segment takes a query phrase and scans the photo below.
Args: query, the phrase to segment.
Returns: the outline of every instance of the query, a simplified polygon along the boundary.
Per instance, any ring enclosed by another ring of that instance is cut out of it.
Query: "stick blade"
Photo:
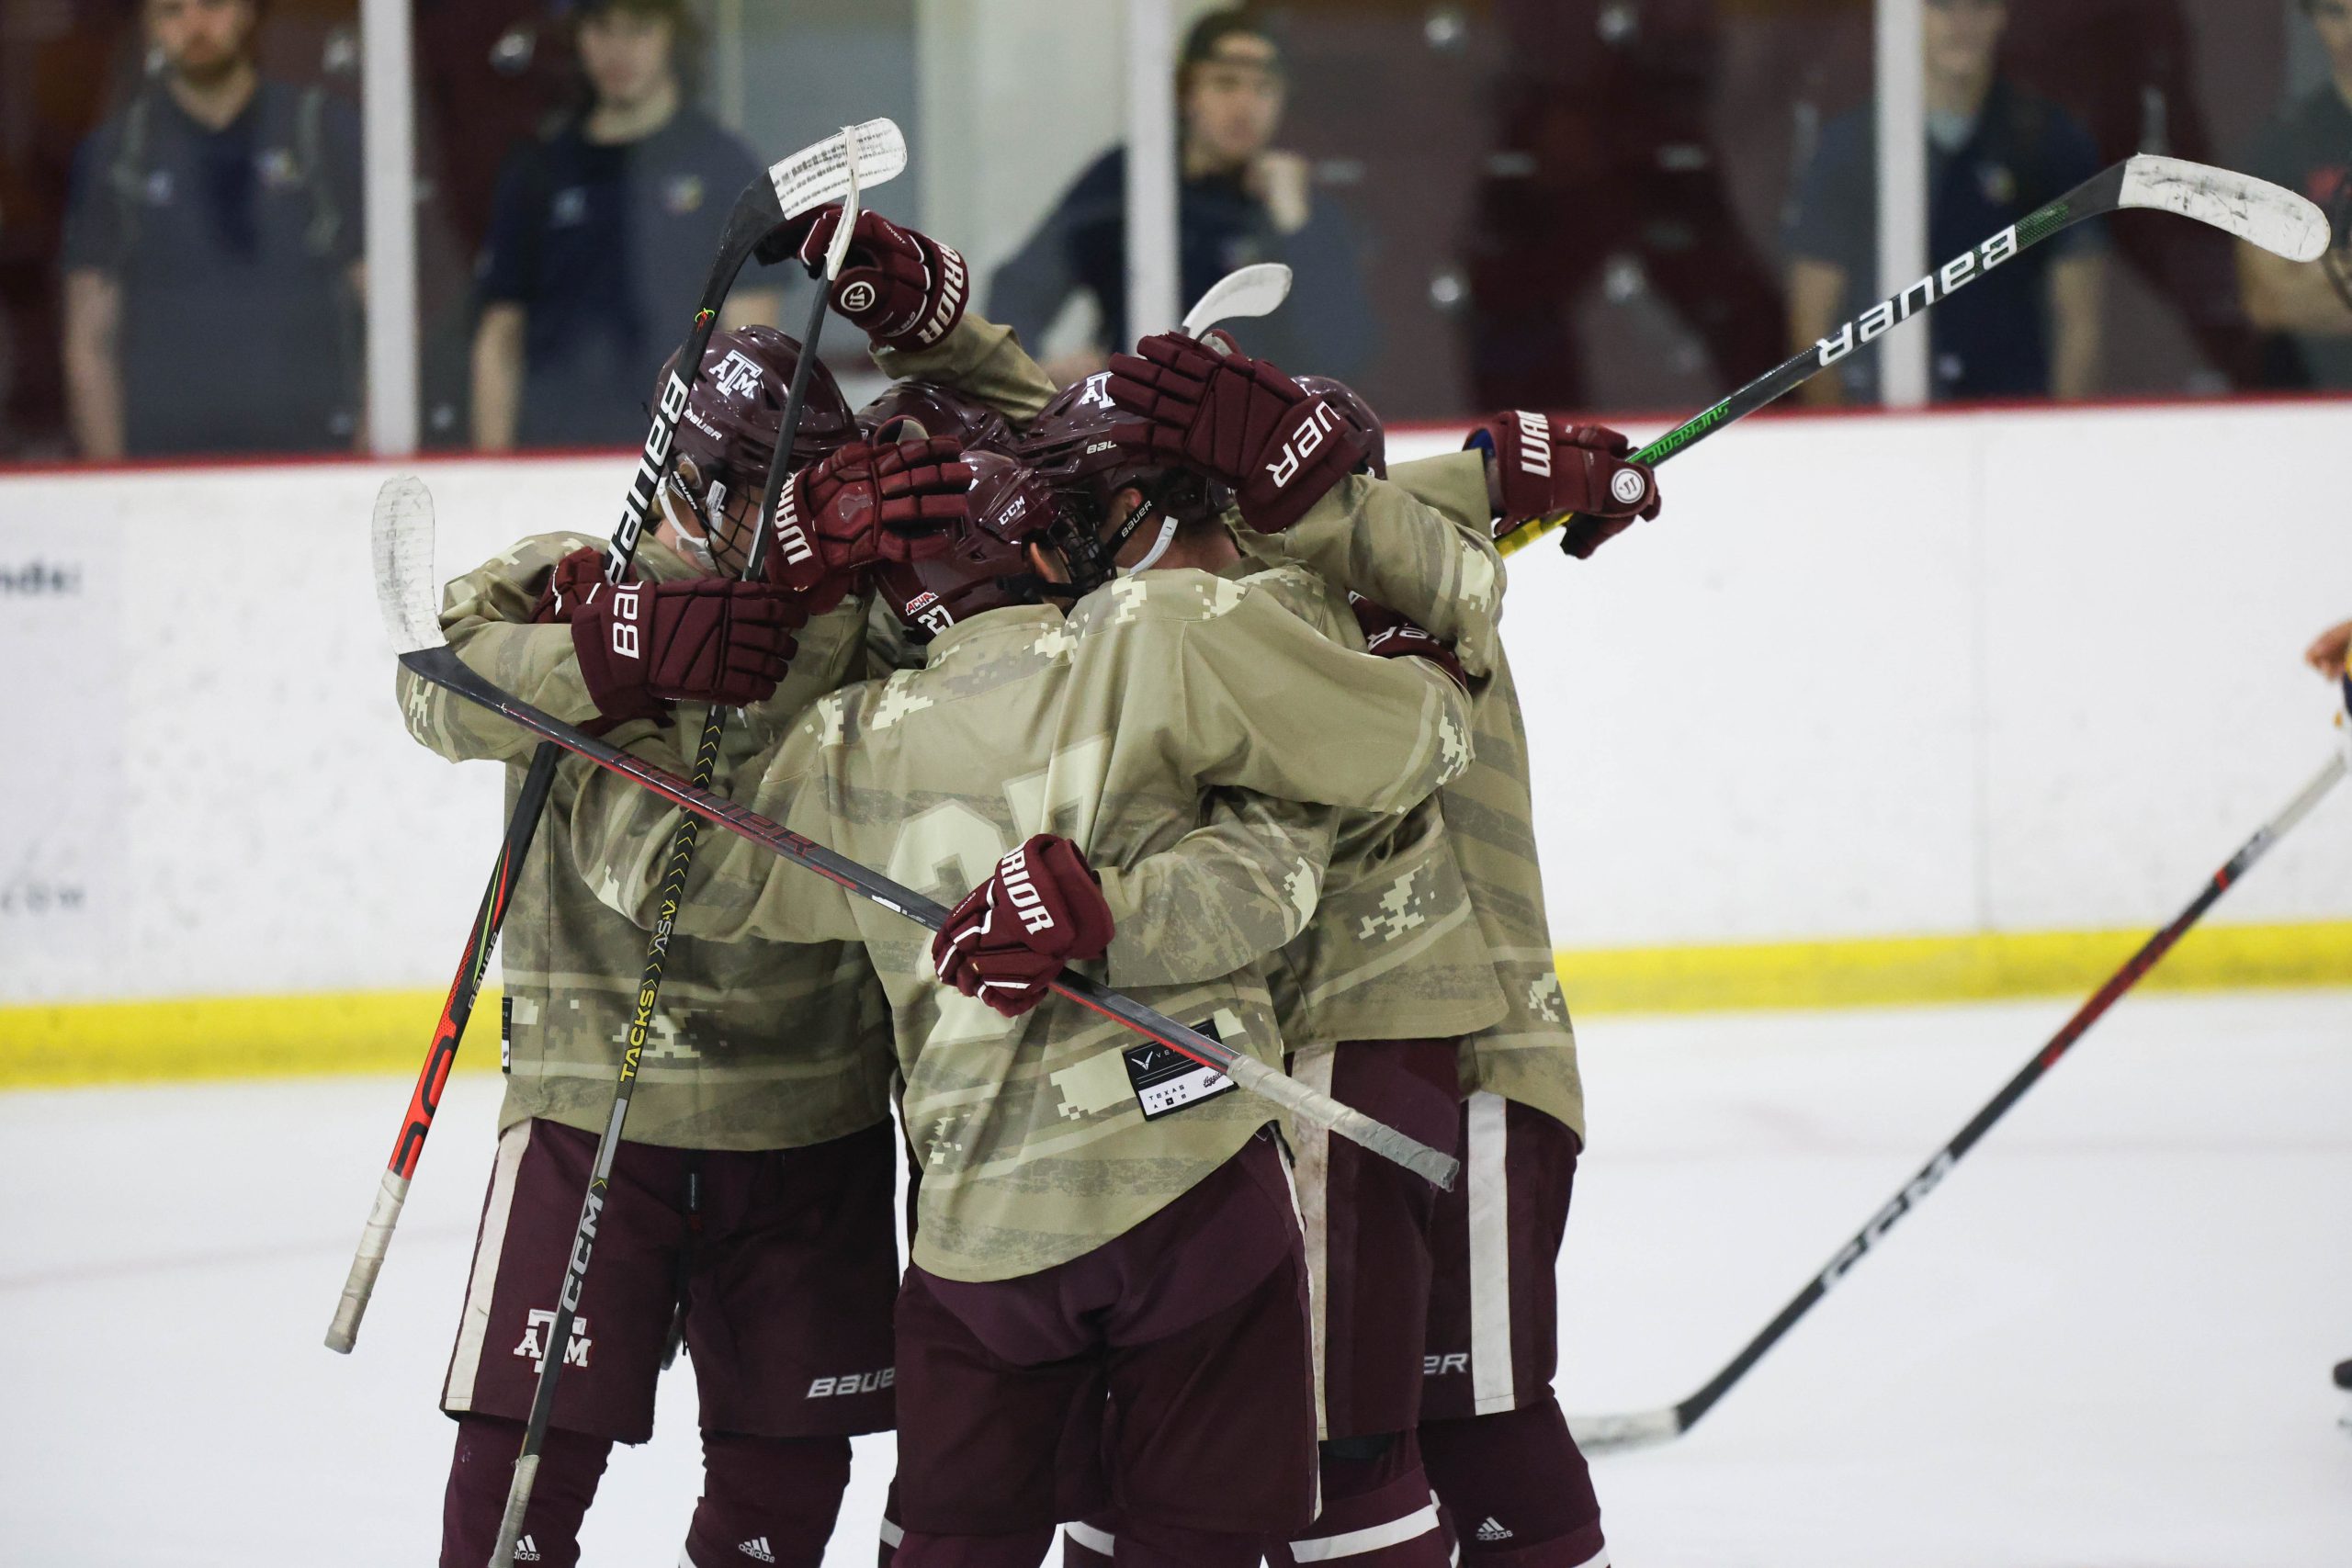
[[[2150,154],[2138,154],[2127,161],[2119,206],[2170,211],[2214,226],[2270,252],[2299,263],[2315,260],[2326,250],[2330,239],[2328,220],[2316,204],[2288,189],[2249,175],[2191,162]]]
[[[444,644],[437,611],[438,586],[434,560],[434,510],[430,493],[421,477],[401,473],[387,479],[379,490],[373,513],[371,541],[378,604],[383,626],[397,655]]]
[[[906,169],[908,148],[901,129],[888,118],[878,118],[854,126],[805,148],[771,166],[768,172],[782,214],[789,219],[849,195],[853,163],[857,186],[862,188],[886,183]]]
[[[1627,1451],[1663,1445],[1680,1436],[1684,1428],[1674,1409],[1670,1408],[1653,1411],[1603,1416],[1575,1416],[1567,1418],[1571,1432],[1578,1447],[1587,1454]]]
[[[1195,338],[1218,321],[1267,316],[1283,302],[1292,287],[1292,268],[1282,263],[1257,263],[1235,269],[1211,286],[1186,313],[1180,327],[1184,335]]]

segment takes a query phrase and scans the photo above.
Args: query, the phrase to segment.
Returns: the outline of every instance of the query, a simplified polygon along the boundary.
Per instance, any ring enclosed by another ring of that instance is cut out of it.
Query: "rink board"
[[[2325,755],[2325,689],[2295,661],[2313,630],[2351,612],[2337,456],[2352,439],[2352,404],[2317,403],[1755,421],[1671,467],[1668,513],[1585,564],[1542,547],[1515,558],[1508,636],[1526,705],[1554,924],[1576,1005],[1589,1010],[1921,999],[2075,988],[2132,933],[2160,924]],[[110,1075],[150,1037],[175,1073],[390,1064],[371,1041],[424,1037],[492,856],[500,806],[495,773],[440,763],[404,736],[368,592],[365,519],[385,464],[316,464],[0,477],[0,665],[12,671],[14,762],[0,786],[0,1062],[43,1054],[55,1070]],[[2257,930],[2174,961],[2216,985],[2352,979],[2352,807],[2326,805],[2214,918]],[[462,570],[526,532],[607,528],[627,464],[594,457],[421,463],[440,503],[443,570]],[[98,1003],[230,998],[128,1029]],[[2181,452],[2245,452],[2222,490],[2181,471]],[[1399,433],[1398,455],[1453,446],[1452,432]]]

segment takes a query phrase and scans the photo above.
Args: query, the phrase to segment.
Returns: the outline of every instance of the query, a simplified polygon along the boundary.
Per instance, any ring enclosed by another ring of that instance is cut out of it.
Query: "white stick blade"
[[[811,145],[772,165],[768,172],[782,212],[789,218],[842,198],[849,193],[852,161],[859,187],[868,187],[887,182],[903,171],[909,157],[901,128],[886,117],[857,124]]]
[[[2329,224],[2318,206],[2292,191],[2243,174],[2173,158],[2140,153],[2128,161],[2119,203],[2125,207],[2165,210],[2199,220],[2292,261],[2306,262],[2317,259],[2328,248]]]
[[[379,493],[372,520],[371,541],[379,608],[386,634],[399,655],[444,643],[437,615],[438,586],[434,561],[434,513],[430,493],[422,479],[413,474],[400,474],[386,480]]]
[[[1672,1408],[1625,1415],[1567,1417],[1571,1432],[1581,1450],[1588,1454],[1628,1450],[1662,1445],[1679,1436],[1682,1429]]]
[[[1283,263],[1258,263],[1237,269],[1212,285],[1185,314],[1181,328],[1185,336],[1196,337],[1221,320],[1265,317],[1283,302],[1292,286],[1292,269]]]

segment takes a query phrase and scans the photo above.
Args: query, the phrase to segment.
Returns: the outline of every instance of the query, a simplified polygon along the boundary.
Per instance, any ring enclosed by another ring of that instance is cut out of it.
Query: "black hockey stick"
[[[782,222],[842,196],[853,154],[864,185],[881,184],[904,167],[904,140],[894,123],[882,118],[856,128],[854,144],[839,133],[779,161],[745,186],[723,227],[718,251],[669,381],[662,389],[606,556],[605,579],[616,585],[625,580],[651,508],[673,464],[674,433],[725,299],[744,265]],[[537,749],[523,780],[500,853],[430,1042],[400,1134],[382,1177],[324,1342],[341,1354],[351,1351],[458,1050],[492,960],[504,917],[547,803],[561,749],[544,743]]]
[[[548,1427],[568,1344],[633,1097],[643,1046],[652,1025],[673,928],[669,916],[683,900],[700,832],[701,818],[686,813],[673,836],[657,903],[666,914],[652,929],[606,1122],[598,1141],[547,1342],[559,1349],[539,1359],[534,1395],[490,1568],[513,1568]],[[793,468],[792,455],[832,288],[844,260],[856,220],[860,188],[859,127],[851,126],[839,135],[846,180],[841,212],[804,329],[760,503],[750,515],[751,538],[741,577],[755,581],[762,573],[782,491]],[[707,791],[716,771],[729,710],[714,705],[707,713],[692,766],[692,787]]]
[[[1800,353],[1634,454],[1634,460],[1654,467],[1781,397],[1894,327],[1919,314],[1997,265],[2082,220],[2129,209],[2163,210],[2197,220],[2293,261],[2311,262],[2327,250],[2328,220],[2315,205],[2296,193],[2242,174],[2176,159],[2142,154],[2114,165],[1939,268],[1806,351]],[[1574,519],[1566,513],[1526,522],[1497,540],[1497,550],[1508,556]]]
[[[2333,755],[2323,769],[2284,809],[2256,831],[2172,922],[2153,934],[1964,1126],[1916,1173],[1737,1355],[1702,1388],[1674,1405],[1638,1413],[1572,1417],[1569,1423],[1578,1443],[1589,1453],[1641,1448],[1668,1442],[1690,1429],[1906,1215],[1913,1212],[1989,1130],[2064,1056],[2103,1015],[2168,953],[2183,935],[2336,784],[2348,771],[2345,754]]]
[[[936,931],[948,912],[943,906],[729,799],[566,725],[498,687],[463,664],[441,636],[435,609],[430,499],[420,480],[407,475],[387,482],[378,502],[375,538],[378,591],[386,626],[403,665],[420,677],[491,709],[594,764],[631,780],[685,810],[833,882],[859,897]],[[1055,992],[1230,1078],[1244,1088],[1449,1190],[1459,1174],[1459,1162],[1224,1043],[1069,969],[1051,982]]]

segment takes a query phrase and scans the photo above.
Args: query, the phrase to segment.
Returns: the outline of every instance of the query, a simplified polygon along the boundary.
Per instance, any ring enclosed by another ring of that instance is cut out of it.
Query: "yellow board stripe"
[[[1562,951],[1557,962],[1574,1014],[1615,1013],[1881,1006],[2089,994],[2147,937],[2144,930],[1827,940],[1777,943]],[[162,1080],[418,1071],[444,994],[435,990],[387,991],[0,1007],[0,1089]],[[2142,984],[2145,988],[2174,990],[2352,985],[2352,920],[2271,925],[2227,925],[2196,929]],[[497,991],[484,990],[457,1069],[489,1069],[497,1063]]]
[[[146,1081],[333,1074],[396,1073],[413,1076],[421,1070],[447,991],[401,990],[0,1007],[0,1089]],[[487,986],[480,995],[456,1064],[457,1071],[497,1066],[500,992]]]
[[[1557,964],[1573,1014],[1886,1006],[2091,994],[2149,937],[2146,930],[1854,939],[1694,947],[1563,951]],[[2196,928],[2139,983],[2142,989],[2183,990],[2352,985],[2352,920],[2271,925],[2225,925]]]

